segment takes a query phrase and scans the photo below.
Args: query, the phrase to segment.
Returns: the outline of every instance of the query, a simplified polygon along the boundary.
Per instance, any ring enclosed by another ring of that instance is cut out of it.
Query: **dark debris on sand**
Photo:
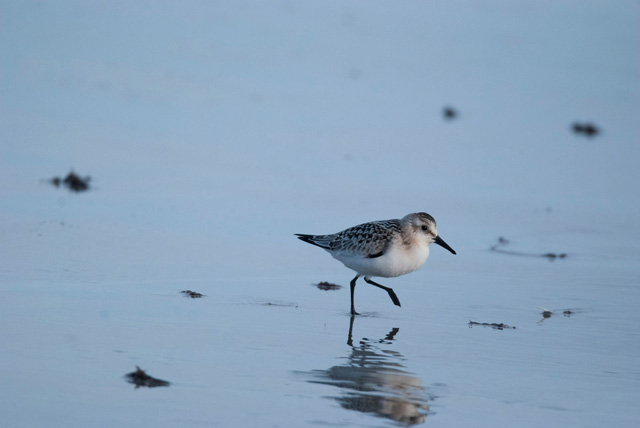
[[[469,321],[469,328],[471,328],[474,326],[487,326],[492,327],[492,328],[497,330],[512,329],[516,329],[516,327],[514,326],[510,326],[503,323],[482,323],[471,321]]]
[[[200,298],[204,296],[203,294],[194,291],[188,290],[182,290],[184,291],[179,292],[183,294],[187,297],[194,298]]]
[[[442,112],[443,116],[446,120],[451,120],[456,118],[458,114],[456,110],[452,107],[448,106],[444,107]]]
[[[85,191],[89,189],[90,176],[81,177],[72,171],[70,171],[65,178],[55,177],[49,180],[54,186],[58,187],[61,185],[63,185],[72,191],[78,192]]]
[[[490,251],[492,251],[504,254],[520,256],[529,257],[540,257],[549,259],[551,261],[558,259],[562,259],[567,257],[567,253],[543,253],[545,254],[531,253],[514,251],[503,248],[511,243],[511,242],[503,237],[499,237],[497,243],[490,247]]]
[[[553,315],[558,313],[562,310],[562,314],[566,317],[569,317],[575,314],[576,310],[567,309],[553,310],[554,311],[541,307],[538,308],[542,310],[542,314],[543,318],[538,322],[540,323],[549,318]]]
[[[600,129],[594,124],[589,122],[585,123],[580,123],[576,122],[572,124],[572,129],[574,133],[579,134],[583,134],[588,137],[594,137],[600,133]]]
[[[342,288],[342,286],[337,284],[326,282],[328,281],[323,281],[313,285],[317,287],[318,289],[326,291],[334,290],[338,290]]]
[[[126,374],[125,377],[129,383],[136,385],[136,388],[143,387],[155,387],[168,386],[171,384],[169,382],[159,379],[154,378],[145,373],[140,367],[136,366],[136,371]]]

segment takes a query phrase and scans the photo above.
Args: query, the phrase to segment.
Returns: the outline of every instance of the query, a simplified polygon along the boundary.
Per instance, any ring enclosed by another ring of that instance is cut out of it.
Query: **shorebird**
[[[429,255],[429,244],[435,243],[445,248],[455,255],[456,253],[438,234],[435,220],[431,215],[422,212],[407,215],[401,219],[386,220],[370,222],[349,228],[335,234],[319,235],[295,234],[301,240],[324,249],[350,269],[354,270],[357,274],[350,283],[351,293],[351,314],[356,315],[354,300],[356,281],[362,276],[366,282],[386,291],[395,305],[400,306],[400,302],[392,288],[374,282],[370,277],[396,277],[415,271],[424,264]]]

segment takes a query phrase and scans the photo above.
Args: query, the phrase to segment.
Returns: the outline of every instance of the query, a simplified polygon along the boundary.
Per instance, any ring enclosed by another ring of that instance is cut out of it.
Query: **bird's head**
[[[423,212],[413,213],[406,216],[402,219],[402,225],[410,230],[414,235],[426,240],[427,245],[433,243],[439,245],[448,250],[455,255],[456,253],[443,239],[439,237],[435,220],[431,215]]]

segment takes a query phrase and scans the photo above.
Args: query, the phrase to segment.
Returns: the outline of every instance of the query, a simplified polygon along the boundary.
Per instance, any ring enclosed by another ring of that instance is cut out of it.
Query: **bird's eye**
[[[424,225],[422,226],[421,227],[421,228],[423,231],[427,231],[428,230],[428,226]]]

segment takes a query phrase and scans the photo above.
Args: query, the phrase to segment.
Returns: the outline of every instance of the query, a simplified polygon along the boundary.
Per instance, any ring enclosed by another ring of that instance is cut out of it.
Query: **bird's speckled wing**
[[[328,249],[332,252],[347,252],[367,258],[373,258],[382,256],[396,234],[401,232],[400,224],[399,220],[385,220],[366,223],[352,227],[333,235],[326,235],[326,242]]]

